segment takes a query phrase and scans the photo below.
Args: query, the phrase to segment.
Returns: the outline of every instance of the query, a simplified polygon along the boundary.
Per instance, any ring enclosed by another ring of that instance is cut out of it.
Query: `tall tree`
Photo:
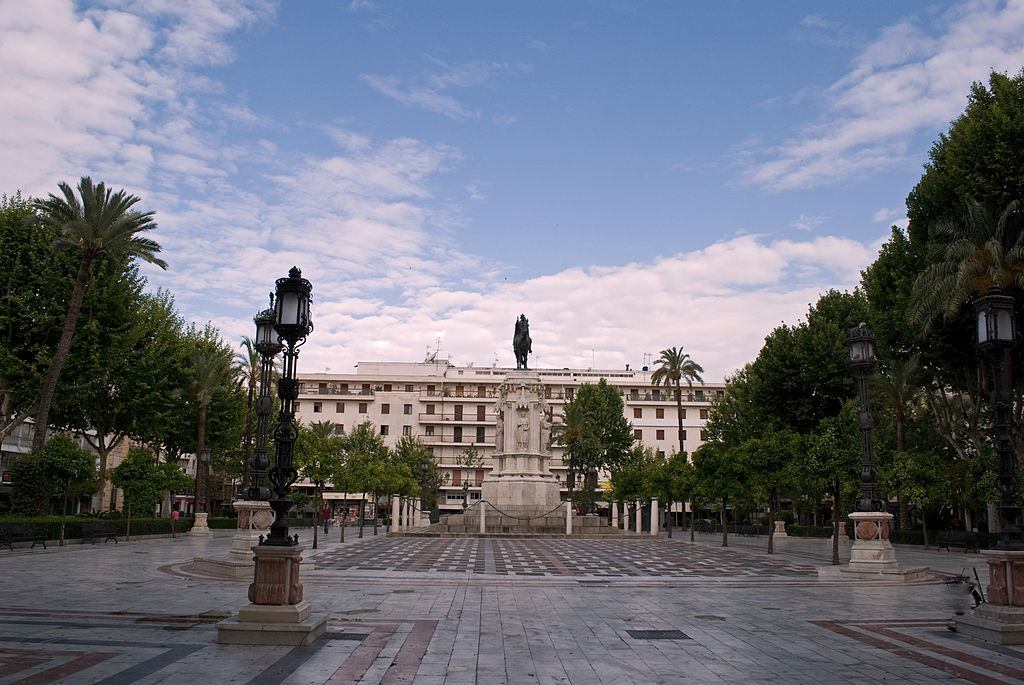
[[[651,379],[653,385],[659,385],[663,384],[674,389],[677,410],[679,451],[684,450],[684,441],[683,412],[681,396],[681,385],[684,380],[687,384],[688,388],[692,388],[693,381],[703,382],[701,375],[704,371],[703,367],[693,360],[689,354],[683,352],[683,347],[673,347],[662,350],[658,359],[653,362],[657,367],[652,374]]]
[[[313,548],[317,548],[319,528],[322,523],[323,497],[325,486],[337,469],[341,461],[343,445],[342,437],[337,434],[337,425],[330,421],[318,421],[306,426],[300,425],[294,456],[294,464],[301,476],[312,483],[314,487],[314,525]]]
[[[243,483],[248,483],[252,453],[253,412],[257,389],[259,384],[262,364],[260,355],[255,349],[253,340],[247,336],[243,336],[240,351],[235,353],[235,361],[240,382],[246,387],[247,397],[245,420],[244,447],[244,466],[242,479]]]
[[[78,187],[80,199],[67,183],[58,184],[63,197],[50,194],[48,198],[34,202],[44,224],[59,230],[60,236],[54,244],[55,249],[74,249],[80,258],[78,270],[68,303],[63,328],[44,380],[35,417],[32,451],[38,454],[45,444],[50,410],[62,368],[70,350],[75,328],[94,261],[104,259],[123,264],[137,257],[165,269],[167,264],[156,256],[161,247],[154,241],[139,234],[156,228],[152,212],[138,212],[132,208],[140,199],[121,190],[114,193],[102,183],[94,185],[90,177],[82,177]]]

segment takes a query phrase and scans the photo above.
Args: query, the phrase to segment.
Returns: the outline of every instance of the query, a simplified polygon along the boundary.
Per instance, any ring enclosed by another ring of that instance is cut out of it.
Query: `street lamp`
[[[270,307],[258,313],[254,318],[256,329],[255,348],[260,357],[261,363],[258,396],[255,405],[257,420],[256,438],[251,465],[250,484],[247,490],[247,499],[253,501],[269,501],[272,495],[266,484],[267,472],[269,461],[267,445],[269,418],[272,412],[273,403],[270,393],[270,385],[275,357],[283,348],[274,329],[275,318],[274,295],[270,293]]]
[[[597,511],[595,496],[595,492],[597,484],[597,468],[595,463],[592,460],[588,465],[587,480],[589,492],[589,499],[588,514],[595,515]]]
[[[420,463],[421,471],[421,500],[420,509],[421,513],[427,511],[427,480],[429,468],[429,459],[423,458]]]
[[[1021,509],[1016,503],[1019,486],[1016,470],[1013,440],[1011,436],[1011,420],[1012,398],[1009,389],[1012,383],[1006,368],[1006,358],[1016,344],[1015,303],[1014,298],[1003,294],[998,285],[990,285],[986,295],[978,299],[975,304],[979,348],[989,357],[993,381],[990,399],[995,414],[996,434],[994,445],[998,458],[998,464],[996,485],[1000,493],[1000,512],[1003,524],[1001,530],[1000,539],[992,549],[1013,550],[1024,550],[1024,543],[1021,538]]]
[[[875,334],[862,323],[850,330],[847,339],[849,350],[848,365],[857,377],[859,405],[858,424],[861,436],[861,453],[862,461],[861,476],[861,497],[857,504],[857,512],[875,512],[884,510],[878,495],[878,474],[873,461],[871,433],[874,423],[870,410],[868,388],[868,377],[877,363],[874,346]]]
[[[288,546],[297,544],[297,536],[289,538],[285,516],[293,503],[287,496],[299,474],[293,465],[294,446],[298,433],[295,421],[295,403],[298,397],[299,385],[296,375],[297,348],[301,346],[313,328],[310,316],[311,284],[307,279],[302,278],[300,268],[292,266],[288,276],[276,280],[273,329],[284,346],[282,375],[278,382],[278,396],[281,401],[279,424],[275,437],[275,466],[269,470],[268,477],[272,491],[271,507],[275,513],[275,520],[271,527],[269,536],[262,544],[274,546]],[[267,329],[258,329],[258,333],[269,335]]]
[[[462,488],[464,498],[462,507],[464,511],[468,509],[469,503],[469,481],[464,479]]]

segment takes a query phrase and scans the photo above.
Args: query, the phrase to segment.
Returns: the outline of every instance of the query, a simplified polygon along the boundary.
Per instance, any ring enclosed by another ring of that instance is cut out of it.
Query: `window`
[[[295,402],[294,407],[296,412],[299,412],[301,408],[301,403],[299,402]]]
[[[706,441],[707,439],[707,431],[703,429],[700,432],[700,436],[702,441]]]
[[[339,390],[341,394],[348,394],[348,383],[340,383],[339,386]]]
[[[381,404],[381,413],[382,415],[386,415],[390,414],[390,406],[388,403],[385,403]]]
[[[338,435],[343,435],[344,433],[344,424],[336,424],[335,433]]]
[[[656,418],[661,419],[665,418],[664,417],[664,408],[656,408]]]
[[[682,408],[681,413],[681,417],[682,419],[686,419],[687,415],[686,414],[687,411],[686,408]]]
[[[425,428],[425,435],[429,436],[433,436],[434,434],[434,426],[432,425],[427,425]]]
[[[703,401],[704,399],[704,393],[702,389],[695,390],[695,394],[697,401]]]
[[[433,415],[435,412],[435,405],[431,404],[427,404],[425,413],[429,415]]]
[[[552,390],[551,386],[544,386],[544,395],[545,399],[551,399],[552,397]]]
[[[633,408],[633,417],[636,418],[642,418],[642,408]]]
[[[404,404],[403,407],[403,414],[407,415],[411,415],[412,413],[412,405],[410,404]]]
[[[637,441],[642,440],[642,430],[640,429],[634,429],[633,433],[634,439],[639,440]]]
[[[665,436],[665,431],[662,429],[657,429],[656,432],[656,439],[659,440],[664,440]]]
[[[368,407],[368,403],[364,402],[360,402],[358,408],[358,412],[362,414],[363,414],[367,413]]]
[[[411,426],[407,425],[402,426],[402,435],[405,436],[411,436]]]
[[[371,393],[370,384],[366,383],[363,383],[361,389],[361,394],[365,395],[369,395]]]
[[[461,469],[455,469],[452,473],[452,477],[451,481],[453,486],[460,486],[462,483],[462,473]]]
[[[435,385],[429,384],[427,386],[427,391],[426,391],[428,396],[433,396],[436,392]]]
[[[485,405],[477,405],[477,412],[476,421],[484,421],[486,417],[486,409]]]
[[[481,486],[484,478],[484,469],[477,469],[475,475],[475,483],[477,487]]]
[[[687,431],[684,429],[682,433],[682,439],[685,441],[687,438]]]
[[[486,397],[486,386],[480,384],[477,388],[477,397]]]
[[[703,408],[699,410],[700,412],[700,419],[705,419],[705,421],[708,417],[708,409]]]
[[[412,384],[406,384],[405,387],[405,392],[413,392],[414,390],[414,385]]]
[[[318,385],[318,394],[328,394],[328,386],[326,382],[319,382]]]
[[[383,391],[386,392],[391,392],[392,390],[392,384],[383,384]]]
[[[476,443],[485,443],[485,427],[479,425],[476,429]]]
[[[462,435],[463,431],[461,426],[455,426],[454,431],[453,442],[458,443],[462,443]]]
[[[574,396],[574,388],[565,388],[565,396],[567,400],[572,400]]]
[[[660,400],[661,398],[661,390],[658,388],[654,388],[652,391],[652,399],[655,400]]]
[[[335,412],[338,413],[344,413],[345,411],[345,403],[343,402],[336,402]]]
[[[629,393],[629,399],[632,400],[638,400],[639,398],[639,391],[636,389],[631,389]]]
[[[463,420],[463,405],[456,405],[455,410],[454,417],[457,422]]]
[[[323,403],[318,401],[313,403],[313,412],[316,413],[322,413],[323,409]]]
[[[455,396],[458,397],[463,397],[464,395],[464,386],[460,385],[457,385],[455,389]]]
[[[387,425],[381,425],[380,428],[380,434],[383,436],[387,436],[389,433],[389,426]]]

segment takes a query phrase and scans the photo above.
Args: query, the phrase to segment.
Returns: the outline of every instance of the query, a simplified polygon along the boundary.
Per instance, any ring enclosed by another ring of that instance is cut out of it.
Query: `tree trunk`
[[[314,527],[313,534],[312,549],[318,549],[318,532],[322,523],[321,519],[323,506],[320,488],[316,488],[314,495]]]
[[[929,549],[929,539],[925,513],[922,507],[922,527],[924,547],[925,549]]]
[[[374,501],[373,526],[373,535],[377,537],[378,531],[378,524],[377,526],[378,518],[377,504],[379,501],[379,493],[373,493]]]
[[[79,266],[69,303],[61,336],[57,345],[43,384],[36,416],[31,450],[33,454],[40,454],[45,444],[48,425],[48,417],[62,368],[69,353],[74,332],[83,301],[86,288],[88,284],[91,260],[83,256]]]
[[[358,538],[361,539],[363,538],[363,531],[365,510],[365,506],[364,504],[365,500],[361,497],[359,505],[358,520],[358,524],[359,528],[358,533]]]
[[[343,506],[340,529],[340,542],[345,543],[345,531],[347,520],[348,511],[347,502],[347,491],[343,491],[342,508]]]
[[[684,441],[683,436],[684,431],[683,424],[683,412],[681,400],[681,382],[677,380],[675,396],[677,409],[679,453],[683,452]]]
[[[67,491],[70,486],[70,482],[64,483],[64,494],[62,500],[61,518],[60,522],[58,546],[64,546],[65,538],[65,527],[67,512]]]
[[[672,503],[667,501],[665,509],[665,518],[666,524],[667,536],[670,540],[672,537],[672,512],[671,514]]]
[[[722,538],[721,547],[728,547],[728,532],[727,509],[727,497],[722,497],[722,504],[721,521],[722,525]]]
[[[691,512],[689,524],[690,530],[690,541],[693,542],[695,541],[695,508],[691,501]],[[685,511],[684,516],[685,518]]]

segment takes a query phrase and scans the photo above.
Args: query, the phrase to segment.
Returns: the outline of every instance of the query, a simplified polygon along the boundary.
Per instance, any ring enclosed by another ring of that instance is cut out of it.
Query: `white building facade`
[[[366,421],[372,422],[387,445],[392,447],[403,435],[418,438],[431,450],[446,482],[438,494],[438,509],[450,512],[461,510],[465,495],[464,484],[468,479],[470,501],[479,499],[480,487],[494,451],[498,388],[512,368],[456,366],[444,360],[418,363],[392,362],[359,362],[355,374],[299,373],[300,389],[296,415],[304,424],[330,420],[346,433]],[[531,369],[539,375],[556,424],[566,401],[570,401],[583,383],[598,383],[602,378],[622,394],[625,417],[631,422],[635,440],[666,456],[679,449],[677,412],[673,388],[651,386],[652,369],[621,370],[568,369]],[[711,399],[725,392],[725,383],[694,383],[692,388],[683,387],[683,413],[684,435],[682,449],[691,454],[702,442]],[[456,461],[469,446],[475,448],[484,461],[481,468],[465,469]],[[553,445],[551,467],[567,491],[566,469],[561,460],[561,449]]]

